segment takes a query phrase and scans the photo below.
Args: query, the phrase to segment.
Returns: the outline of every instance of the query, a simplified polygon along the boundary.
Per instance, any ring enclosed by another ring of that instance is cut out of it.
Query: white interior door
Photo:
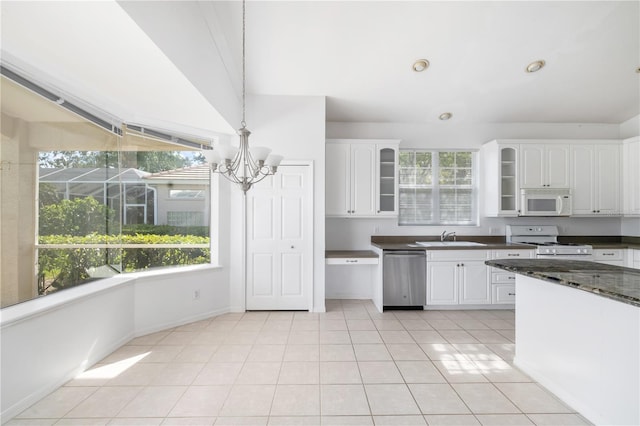
[[[247,271],[246,310],[309,310],[313,304],[311,298],[313,274],[312,266],[313,258],[313,225],[312,202],[313,192],[311,176],[311,167],[307,165],[284,165],[279,167],[276,174],[255,185],[247,193]]]

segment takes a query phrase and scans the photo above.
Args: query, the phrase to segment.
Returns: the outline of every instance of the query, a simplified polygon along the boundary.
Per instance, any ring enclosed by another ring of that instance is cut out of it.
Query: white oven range
[[[593,256],[593,251],[592,246],[584,244],[560,243],[557,240],[559,233],[558,227],[554,225],[506,225],[506,242],[528,244],[536,246],[536,258],[576,259],[577,260],[590,260]]]

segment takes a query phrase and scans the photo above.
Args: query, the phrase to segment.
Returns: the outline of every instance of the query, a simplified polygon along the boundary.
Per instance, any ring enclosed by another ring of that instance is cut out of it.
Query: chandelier
[[[242,0],[242,115],[241,128],[237,130],[239,141],[239,147],[224,145],[218,146],[216,150],[206,148],[202,152],[210,166],[212,172],[218,173],[233,183],[238,184],[245,194],[254,184],[277,172],[277,168],[283,159],[281,155],[270,154],[271,150],[265,147],[249,147],[249,137],[251,133],[246,127],[245,117],[246,107],[246,91],[245,54],[246,23],[245,0]]]

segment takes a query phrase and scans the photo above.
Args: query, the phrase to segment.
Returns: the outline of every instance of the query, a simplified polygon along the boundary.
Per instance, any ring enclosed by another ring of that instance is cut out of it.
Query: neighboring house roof
[[[190,183],[197,184],[202,184],[209,180],[210,176],[210,171],[209,166],[205,164],[206,165],[201,165],[171,170],[146,175],[143,179],[149,183],[182,183],[186,184]]]
[[[174,184],[205,186],[209,181],[209,169],[208,164],[154,173],[149,173],[133,168],[122,169],[106,168],[39,168],[39,182],[66,186],[65,190],[77,196],[91,196],[100,199],[105,195],[105,183],[109,184],[108,196],[111,198],[119,196],[119,183],[147,185],[169,185]]]

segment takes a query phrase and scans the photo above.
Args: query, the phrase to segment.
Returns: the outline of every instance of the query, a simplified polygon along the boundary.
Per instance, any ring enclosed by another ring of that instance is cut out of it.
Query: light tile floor
[[[252,312],[224,315],[136,338],[10,421],[9,425],[362,425],[586,425],[587,421],[512,365],[514,350],[514,312],[502,310],[478,311],[393,311],[378,313],[370,301],[328,300],[326,313],[290,312]]]

